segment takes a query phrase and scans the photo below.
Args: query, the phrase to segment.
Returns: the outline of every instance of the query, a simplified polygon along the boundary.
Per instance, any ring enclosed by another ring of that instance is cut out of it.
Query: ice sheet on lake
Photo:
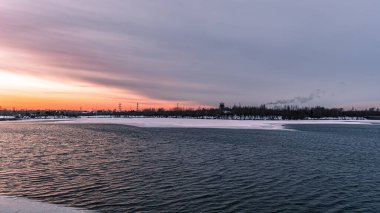
[[[380,124],[380,121],[362,120],[232,120],[210,119],[194,119],[172,118],[93,118],[83,118],[63,120],[58,120],[53,122],[64,123],[71,123],[90,124],[118,124],[135,126],[140,127],[165,127],[188,128],[216,128],[239,129],[253,129],[276,130],[284,130],[286,124],[368,124]]]

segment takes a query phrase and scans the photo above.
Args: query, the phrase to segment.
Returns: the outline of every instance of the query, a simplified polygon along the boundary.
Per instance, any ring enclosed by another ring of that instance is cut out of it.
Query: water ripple
[[[107,212],[346,212],[380,212],[380,155],[380,126],[357,127],[353,125],[328,126],[314,125],[289,126],[300,131],[233,130],[211,129],[187,129],[141,128],[115,125],[11,124],[0,124],[0,194],[20,196],[52,203]]]

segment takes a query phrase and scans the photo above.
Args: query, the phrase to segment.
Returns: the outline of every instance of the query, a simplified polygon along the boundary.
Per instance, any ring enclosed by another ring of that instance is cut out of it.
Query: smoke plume
[[[291,99],[285,99],[279,100],[272,102],[266,103],[266,105],[281,105],[298,104],[304,104],[309,102],[315,99],[317,99],[321,97],[325,92],[319,89],[317,89],[317,90],[313,92],[308,96],[301,96],[295,97]]]

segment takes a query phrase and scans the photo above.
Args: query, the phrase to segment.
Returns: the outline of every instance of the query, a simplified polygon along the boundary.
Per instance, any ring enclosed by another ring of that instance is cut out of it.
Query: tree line
[[[0,110],[0,118],[7,118],[8,115],[15,119],[40,118],[62,118],[86,116],[125,117],[145,117],[176,118],[218,119],[235,119],[258,120],[289,120],[312,119],[380,119],[380,112],[379,108],[360,109],[362,110],[354,109],[346,110],[342,108],[309,107],[290,106],[274,107],[267,107],[264,105],[259,106],[238,106],[226,107],[222,106],[218,108],[199,108],[195,109],[175,108],[171,109],[157,108],[150,108],[139,110],[131,110],[127,111],[113,110],[80,111],[70,110]]]

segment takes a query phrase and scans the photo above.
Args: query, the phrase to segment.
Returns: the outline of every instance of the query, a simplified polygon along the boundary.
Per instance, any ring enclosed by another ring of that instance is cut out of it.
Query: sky
[[[0,0],[0,104],[3,108],[56,109],[115,109],[121,102],[123,109],[135,109],[138,101],[141,108],[160,107],[170,108],[178,105],[182,107],[199,107],[218,106],[219,102],[224,102],[228,105],[279,105],[288,104],[306,106],[347,107],[380,107],[379,83],[380,77],[380,24],[380,1],[374,0],[233,0],[72,0]]]

